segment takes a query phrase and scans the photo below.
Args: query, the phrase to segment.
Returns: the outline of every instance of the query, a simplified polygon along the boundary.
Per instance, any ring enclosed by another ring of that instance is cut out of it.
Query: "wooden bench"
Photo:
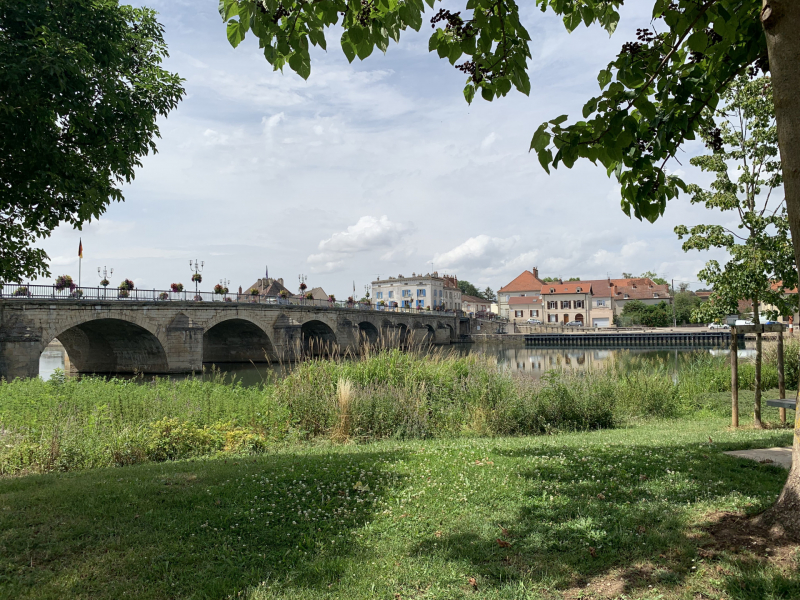
[[[766,405],[781,408],[796,410],[796,401],[793,399],[774,399],[772,400],[766,400]]]

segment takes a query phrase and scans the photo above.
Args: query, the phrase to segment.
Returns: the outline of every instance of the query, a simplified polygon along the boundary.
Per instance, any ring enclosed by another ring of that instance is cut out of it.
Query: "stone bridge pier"
[[[40,354],[52,340],[58,339],[66,349],[73,370],[82,373],[147,373],[158,374],[200,371],[204,364],[247,362],[264,363],[293,360],[309,354],[359,353],[367,345],[450,344],[470,333],[469,320],[450,315],[399,313],[352,309],[220,302],[170,302],[1,299],[0,304],[0,379],[38,376]]]

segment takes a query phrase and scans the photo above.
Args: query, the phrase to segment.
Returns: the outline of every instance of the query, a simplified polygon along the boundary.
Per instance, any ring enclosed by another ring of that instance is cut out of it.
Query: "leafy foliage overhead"
[[[562,164],[569,168],[581,157],[602,165],[621,183],[622,207],[626,214],[653,221],[663,213],[667,201],[686,188],[686,183],[665,168],[683,143],[715,127],[707,108],[716,109],[722,92],[739,75],[750,69],[767,69],[766,39],[759,19],[760,3],[755,0],[652,0],[652,20],[637,32],[637,40],[625,43],[617,57],[597,76],[600,92],[583,106],[582,119],[567,125],[568,115],[561,115],[541,125],[532,136],[531,148],[547,171]],[[420,31],[426,4],[432,8],[436,0],[279,0],[220,0],[220,10],[231,44],[238,45],[250,30],[258,39],[267,60],[276,70],[288,66],[306,79],[311,73],[309,43],[326,48],[325,30],[337,23],[344,28],[340,44],[349,61],[368,58],[375,48],[385,52],[407,27]],[[433,29],[428,48],[466,74],[465,98],[469,103],[478,94],[488,102],[514,89],[529,95],[530,36],[521,22],[515,0],[466,0],[462,11],[439,10],[429,21]],[[561,15],[567,31],[597,23],[613,34],[619,20],[618,8],[625,0],[535,0],[538,8]]]
[[[132,180],[142,157],[157,150],[153,139],[160,134],[155,120],[175,107],[184,93],[179,77],[160,68],[167,51],[162,28],[152,10],[120,6],[116,0],[71,0],[67,2],[0,0],[0,279],[11,280],[49,274],[44,250],[32,247],[36,241],[49,235],[61,222],[78,227],[103,213],[110,202],[124,200],[119,186]]]

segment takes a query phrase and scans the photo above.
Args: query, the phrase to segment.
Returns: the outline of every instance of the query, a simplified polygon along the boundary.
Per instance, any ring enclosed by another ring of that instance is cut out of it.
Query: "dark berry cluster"
[[[432,17],[430,21],[432,28],[435,28],[435,24],[442,21],[446,22],[445,30],[453,31],[458,38],[472,37],[476,34],[471,23],[465,23],[460,16],[460,12],[453,13],[445,9],[440,9],[437,14]]]
[[[621,49],[621,54],[631,54],[629,55],[634,56],[642,50],[643,46],[641,43],[635,42],[626,42]]]
[[[721,134],[721,130],[718,128],[714,128],[708,132],[708,146],[715,152],[720,152],[723,148],[723,142]]]
[[[479,83],[483,79],[480,70],[477,66],[474,61],[467,61],[463,63],[455,66],[456,69],[466,74],[470,75],[472,82]]]
[[[280,3],[277,8],[271,18],[272,18],[273,23],[277,23],[281,18],[290,14],[288,10]],[[256,6],[262,13],[266,14],[270,13],[266,6],[263,2],[257,2]]]
[[[637,39],[643,44],[648,44],[655,39],[655,34],[651,30],[647,29],[636,29],[636,35]]]
[[[357,20],[359,21],[360,25],[365,27],[369,25],[371,18],[373,7],[373,3],[368,0],[361,0],[361,9],[358,15]]]

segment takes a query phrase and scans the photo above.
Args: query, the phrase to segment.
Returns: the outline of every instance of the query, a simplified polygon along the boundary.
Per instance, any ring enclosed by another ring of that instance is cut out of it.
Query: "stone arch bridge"
[[[203,363],[260,362],[290,361],[309,354],[360,352],[366,344],[391,345],[413,342],[425,344],[451,344],[471,332],[469,318],[426,312],[413,313],[337,308],[216,302],[183,302],[8,299],[0,301],[0,379],[38,376],[40,354],[52,340],[58,339],[65,346],[73,371],[90,373],[175,373],[201,370]]]

